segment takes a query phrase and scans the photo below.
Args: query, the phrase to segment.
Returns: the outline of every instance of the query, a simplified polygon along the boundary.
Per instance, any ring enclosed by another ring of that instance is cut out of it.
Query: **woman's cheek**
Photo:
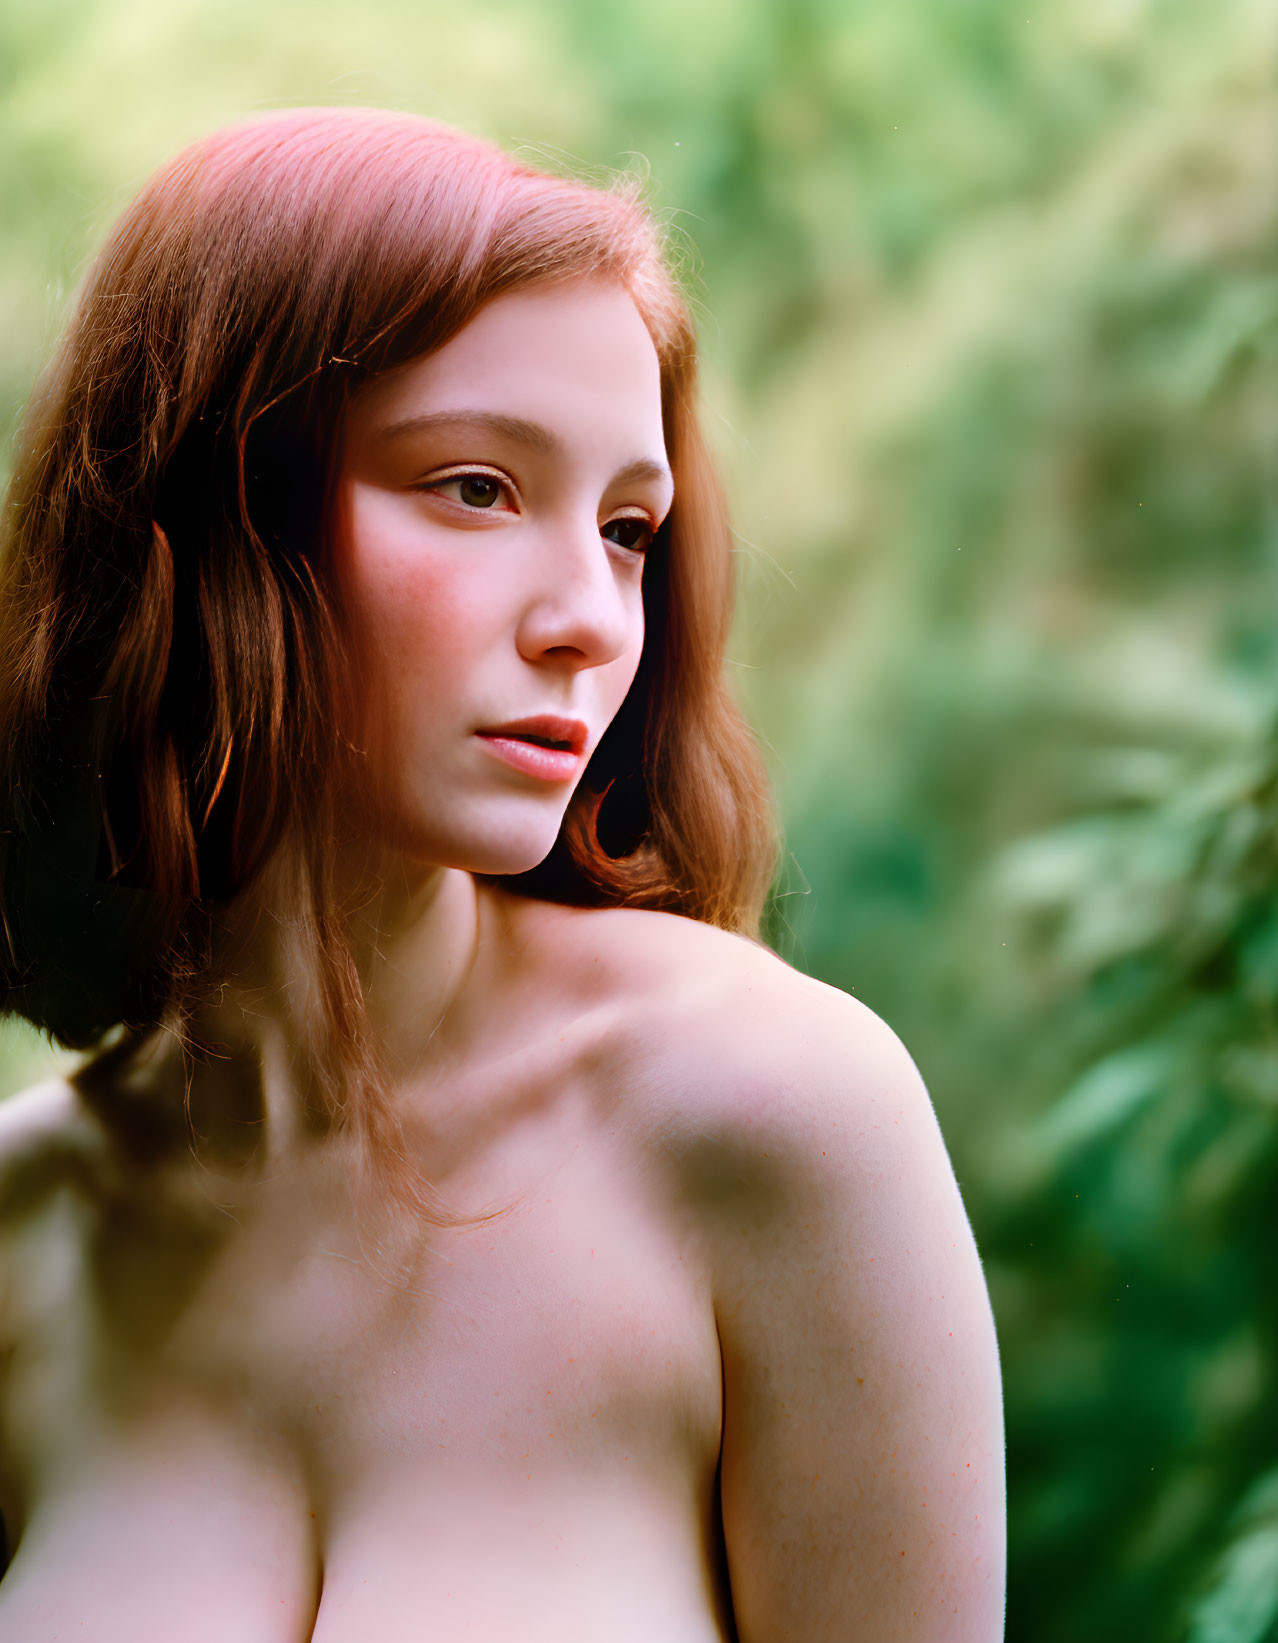
[[[475,587],[476,555],[458,552],[456,543],[439,544],[414,514],[419,504],[398,507],[373,499],[353,512],[344,577],[345,591],[354,609],[367,657],[375,665],[379,656],[398,676],[430,676],[441,663],[473,651],[482,641],[482,589]]]

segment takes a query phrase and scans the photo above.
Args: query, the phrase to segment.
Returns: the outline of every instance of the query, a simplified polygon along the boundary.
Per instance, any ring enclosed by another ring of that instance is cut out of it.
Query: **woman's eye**
[[[601,534],[619,546],[632,551],[645,551],[651,544],[654,534],[653,528],[647,520],[639,517],[626,516],[610,521],[602,527]]]
[[[504,490],[503,483],[494,477],[480,473],[456,475],[433,483],[428,488],[432,491],[473,509],[492,509],[500,500]]]

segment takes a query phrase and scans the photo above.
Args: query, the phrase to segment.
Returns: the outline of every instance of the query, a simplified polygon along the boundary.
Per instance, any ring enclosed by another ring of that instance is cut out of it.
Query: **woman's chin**
[[[398,856],[418,866],[458,869],[487,877],[517,876],[539,866],[553,849],[563,821],[564,806],[534,809],[530,806],[504,807],[505,814],[484,813],[481,807],[468,808],[448,818],[412,812],[406,807],[388,815],[382,808],[366,802],[364,816],[353,818],[351,833],[393,857]]]
[[[495,836],[487,838],[473,835],[463,840],[454,841],[451,850],[437,852],[432,857],[438,865],[459,868],[478,875],[493,877],[515,876],[530,871],[541,864],[550,853],[556,841],[558,829],[525,830],[514,836]]]
[[[483,877],[513,877],[529,872],[541,864],[549,854],[554,843],[553,839],[543,850],[532,852],[525,850],[521,852],[495,852],[485,855],[482,859],[474,855],[468,860],[457,864],[473,874]]]

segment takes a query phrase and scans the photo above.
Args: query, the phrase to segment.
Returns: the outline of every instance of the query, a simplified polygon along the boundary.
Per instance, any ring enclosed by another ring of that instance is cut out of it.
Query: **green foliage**
[[[0,312],[14,344],[0,370],[0,399],[14,415],[93,243],[149,169],[199,130],[267,104],[364,100],[422,109],[571,165],[646,172],[702,317],[711,419],[737,505],[744,593],[733,658],[773,762],[791,856],[771,917],[782,950],[877,1007],[901,1032],[927,1074],[988,1265],[1009,1395],[1012,1643],[1145,1639],[1253,1643],[1278,1637],[1278,1309],[1270,1255],[1278,1170],[1278,230],[1276,19],[1266,0],[758,0],[475,1],[466,8],[331,0],[196,0],[161,8],[151,0],[56,0],[1,11]],[[30,1041],[8,1030],[5,1084],[34,1075]]]
[[[1189,1643],[1262,1643],[1278,1621],[1278,1470],[1267,1472],[1248,1494],[1236,1514],[1235,1531],[1214,1584],[1195,1609]]]
[[[1258,1525],[1255,1488],[1278,1454],[1278,1419],[1271,1400],[1278,1359],[1268,1221],[1278,1179],[1278,744],[1261,740],[1247,758],[1234,757],[1158,802],[1056,830],[1007,854],[998,891],[1020,909],[1021,964],[1035,969],[1034,945],[1064,972],[1053,994],[1021,1017],[1010,1066],[1041,1105],[1030,1121],[1005,1132],[987,1167],[988,1249],[996,1289],[1008,1285],[1005,1342],[1011,1431],[1027,1439],[1021,1458],[1026,1510],[1016,1526],[1018,1582],[1031,1590],[1064,1562],[1093,1571],[1085,1589],[1062,1594],[1031,1635],[1050,1638],[1139,1627],[1139,1636],[1180,1636],[1187,1602],[1197,1602],[1193,1638],[1261,1638],[1266,1629],[1248,1630],[1267,1590],[1258,1563],[1268,1530]],[[1022,1047],[1039,1032],[1056,1040],[1050,1063]]]

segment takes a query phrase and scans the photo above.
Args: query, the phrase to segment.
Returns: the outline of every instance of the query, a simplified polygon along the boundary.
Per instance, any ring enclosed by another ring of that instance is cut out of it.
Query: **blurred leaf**
[[[1218,1578],[1194,1609],[1188,1643],[1262,1643],[1278,1621],[1278,1469],[1260,1478],[1238,1510],[1236,1532],[1222,1558]]]
[[[1183,1057],[1179,1044],[1166,1040],[1119,1050],[1088,1069],[1037,1124],[1032,1136],[1039,1149],[1057,1157],[1103,1138],[1136,1115],[1147,1104],[1165,1094]]]

